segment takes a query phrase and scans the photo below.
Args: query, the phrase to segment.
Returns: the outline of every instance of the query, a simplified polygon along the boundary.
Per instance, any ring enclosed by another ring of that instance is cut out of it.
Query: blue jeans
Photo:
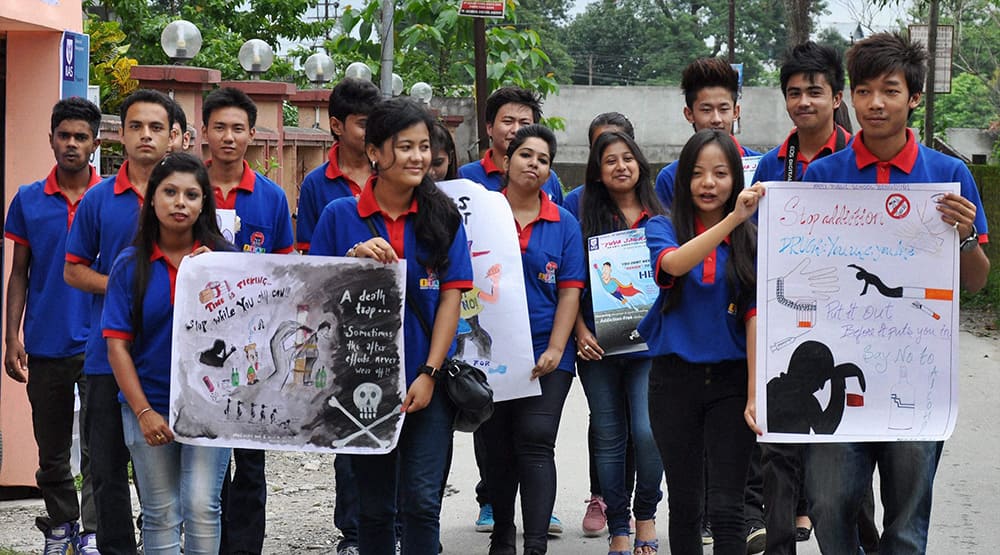
[[[944,442],[879,442],[875,443],[831,443],[809,445],[806,457],[806,490],[817,539],[823,553],[852,555],[864,552],[859,548],[858,515],[866,493],[871,487],[873,470],[877,464],[879,470],[882,502],[884,507],[884,529],[879,546],[879,555],[920,554],[925,553],[931,508],[933,483]]]
[[[161,446],[151,446],[147,444],[134,414],[127,405],[122,405],[121,410],[125,441],[130,451],[142,494],[144,552],[150,555],[179,553],[182,526],[184,531],[184,553],[190,555],[202,554],[213,555],[218,554],[221,529],[221,486],[230,456],[230,449],[188,445],[174,442]]]
[[[358,534],[358,548],[366,555],[394,555],[396,551],[395,521],[398,509],[402,527],[401,552],[405,555],[437,555],[440,537],[441,486],[452,436],[454,409],[442,382],[438,381],[430,404],[422,410],[406,415],[399,441],[395,449],[385,455],[351,455],[350,459],[357,484],[359,503]]]
[[[650,425],[648,395],[648,384],[651,360],[613,356],[597,361],[578,361],[578,374],[588,400],[590,412],[590,424],[594,437],[594,455],[602,493],[606,506],[610,536],[628,536],[630,531],[629,496],[625,482],[627,439],[630,434],[635,446],[636,483],[634,508],[636,520],[648,520],[655,517],[657,505],[662,498],[660,483],[663,477],[663,468]]]

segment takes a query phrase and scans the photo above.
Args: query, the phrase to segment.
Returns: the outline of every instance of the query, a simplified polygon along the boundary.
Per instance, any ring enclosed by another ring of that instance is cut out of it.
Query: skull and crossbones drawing
[[[335,395],[331,396],[328,401],[328,405],[339,410],[354,424],[358,427],[358,431],[332,442],[333,448],[341,448],[365,434],[378,444],[381,448],[385,449],[391,444],[391,440],[384,440],[375,435],[371,430],[375,427],[392,418],[400,415],[402,404],[398,405],[383,416],[376,418],[377,411],[382,395],[381,387],[374,383],[363,383],[354,390],[353,399],[362,420],[372,420],[368,425],[364,424],[345,407],[339,401]]]

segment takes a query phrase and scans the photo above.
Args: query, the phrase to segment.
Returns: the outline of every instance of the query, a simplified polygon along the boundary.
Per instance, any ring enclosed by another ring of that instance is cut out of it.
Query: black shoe
[[[708,524],[704,524],[701,531],[702,543],[704,545],[710,545],[714,543],[714,538],[710,527]]]
[[[517,555],[516,544],[516,528],[512,526],[507,530],[501,530],[495,527],[490,537],[489,555]]]
[[[811,536],[812,531],[812,527],[797,527],[795,536],[796,542],[804,542],[809,540]]]
[[[764,552],[766,545],[766,529],[751,526],[748,530],[747,539],[747,554],[751,555]]]

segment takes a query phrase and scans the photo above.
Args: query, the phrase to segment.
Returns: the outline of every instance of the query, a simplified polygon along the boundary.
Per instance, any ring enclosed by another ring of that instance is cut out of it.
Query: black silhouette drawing
[[[225,341],[221,339],[216,339],[213,344],[212,347],[200,353],[199,358],[199,362],[208,366],[219,368],[223,367],[226,359],[236,351],[235,346],[227,350]]]
[[[806,341],[797,347],[791,356],[787,372],[767,382],[767,427],[769,432],[810,434],[834,434],[840,424],[848,401],[846,391],[846,378],[857,377],[862,392],[867,388],[863,372],[857,365],[850,363],[835,365],[833,355],[827,346],[816,341]],[[823,408],[813,394],[825,387],[828,381],[831,389],[827,407]]]
[[[874,286],[878,293],[888,298],[908,298],[952,301],[953,291],[949,289],[938,289],[915,286],[907,286],[889,287],[876,275],[855,264],[849,264],[848,267],[858,270],[855,276],[859,281],[863,281],[864,285],[860,295],[865,295],[868,291],[869,286]]]

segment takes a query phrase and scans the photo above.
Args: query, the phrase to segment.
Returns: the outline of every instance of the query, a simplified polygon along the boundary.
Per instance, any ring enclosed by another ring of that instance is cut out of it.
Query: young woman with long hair
[[[678,555],[701,554],[703,548],[700,530],[704,508],[704,475],[707,466],[708,514],[714,537],[714,552],[719,555],[743,555],[746,551],[746,533],[743,511],[743,493],[754,435],[743,418],[754,397],[754,344],[756,332],[756,229],[750,220],[764,191],[760,185],[744,188],[741,159],[736,145],[727,132],[708,129],[697,132],[686,144],[680,156],[671,217],[656,216],[646,226],[647,244],[660,294],[639,328],[653,358],[649,381],[649,403],[652,428],[666,473],[669,508],[669,540],[671,553]]]
[[[129,449],[142,496],[144,550],[149,554],[179,553],[183,528],[185,553],[215,555],[219,549],[222,481],[230,456],[230,449],[189,445],[175,442],[167,421],[170,390],[170,361],[174,286],[178,268],[186,258],[209,250],[232,250],[217,227],[213,190],[203,163],[191,154],[176,153],[168,155],[151,173],[135,242],[119,254],[109,276],[102,322],[103,335],[107,340],[109,361],[119,388],[125,442]]]

